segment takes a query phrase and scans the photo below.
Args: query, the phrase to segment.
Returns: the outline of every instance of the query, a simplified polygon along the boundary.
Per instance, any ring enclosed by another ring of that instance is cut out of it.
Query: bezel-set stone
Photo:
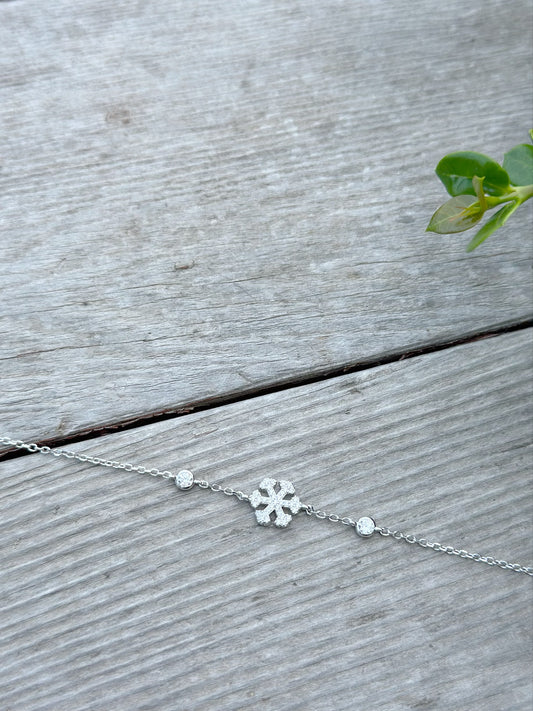
[[[356,533],[361,537],[366,538],[370,537],[374,533],[376,526],[375,521],[370,517],[365,516],[358,519],[356,523]]]
[[[182,470],[177,473],[175,477],[175,481],[177,486],[180,490],[187,490],[192,488],[194,484],[194,479],[193,475],[190,471],[186,470]]]

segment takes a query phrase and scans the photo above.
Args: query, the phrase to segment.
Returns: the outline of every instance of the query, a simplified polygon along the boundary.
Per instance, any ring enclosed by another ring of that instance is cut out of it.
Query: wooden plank
[[[518,215],[503,233],[469,258],[463,254],[464,239],[429,236],[424,231],[429,216],[445,195],[432,170],[443,153],[465,147],[493,153],[496,158],[525,136],[533,104],[527,76],[531,58],[529,2],[500,3],[436,1],[383,3],[276,0],[272,3],[177,2],[70,0],[48,2],[0,3],[0,43],[3,66],[0,89],[2,223],[0,273],[0,353],[2,376],[0,411],[11,429],[28,438],[53,438],[158,412],[173,412],[197,402],[351,364],[519,321],[531,313],[531,249],[526,218]]]
[[[529,711],[533,698],[531,670],[531,577],[464,560],[376,536],[364,542],[347,527],[299,514],[285,531],[257,526],[249,505],[208,491],[179,492],[170,482],[35,454],[0,463],[1,627],[0,689],[5,709],[31,711],[125,709],[189,710],[261,708],[266,710],[379,708],[384,709],[469,709]],[[188,465],[198,477],[251,492],[265,475],[291,479],[303,501],[342,515],[374,514],[380,523],[472,551],[533,564],[531,474],[532,366],[530,333],[515,333],[388,365],[367,371],[72,445],[78,451],[175,470]]]

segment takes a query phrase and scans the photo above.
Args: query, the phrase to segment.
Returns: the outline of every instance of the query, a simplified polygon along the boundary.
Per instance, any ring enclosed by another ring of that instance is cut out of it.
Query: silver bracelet
[[[263,526],[287,527],[291,521],[293,516],[303,511],[307,515],[352,527],[361,539],[369,538],[376,532],[384,537],[389,537],[436,551],[517,572],[533,576],[533,567],[505,561],[434,542],[430,542],[425,538],[395,530],[379,525],[371,516],[363,516],[356,520],[323,511],[300,501],[291,482],[286,480],[263,479],[258,488],[249,495],[241,491],[204,480],[195,479],[189,470],[182,470],[175,474],[167,471],[100,458],[63,449],[55,449],[0,436],[0,443],[29,451],[72,459],[96,465],[135,472],[174,481],[178,489],[185,491],[191,489],[195,486],[224,494],[249,503],[254,510],[257,523]]]

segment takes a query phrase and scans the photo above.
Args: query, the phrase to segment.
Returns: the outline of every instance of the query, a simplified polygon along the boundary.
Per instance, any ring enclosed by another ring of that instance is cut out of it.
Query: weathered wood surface
[[[529,86],[531,5],[524,0],[495,3],[430,0],[412,2],[214,2],[59,0],[53,3],[27,0],[0,3],[1,247],[0,355],[2,378],[0,408],[3,423],[15,437],[54,438],[163,411],[174,411],[196,402],[342,366],[522,320],[531,312],[531,249],[526,218],[519,217],[474,255],[464,258],[464,237],[443,238],[423,233],[429,215],[446,195],[431,171],[445,152],[466,147],[489,152],[499,159],[507,148],[525,139],[533,103]]]
[[[180,493],[170,482],[37,455],[1,462],[0,506],[2,630],[0,685],[3,708],[10,711],[148,710],[261,709],[276,711],[349,709],[529,711],[533,700],[531,669],[532,578],[378,537],[363,542],[347,527],[298,515],[286,530],[260,528],[248,504],[200,489]],[[73,445],[76,450],[175,470],[189,465],[196,476],[251,492],[266,475],[290,477],[303,501],[342,515],[375,514],[380,523],[470,550],[524,563],[533,563],[531,474],[532,376],[531,333],[514,333],[482,341]]]

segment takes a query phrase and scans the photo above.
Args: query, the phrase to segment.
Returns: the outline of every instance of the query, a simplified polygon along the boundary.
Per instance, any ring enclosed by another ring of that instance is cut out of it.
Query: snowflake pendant
[[[286,499],[287,495],[294,495],[294,487],[291,482],[284,480],[277,481],[271,478],[266,478],[261,481],[258,489],[253,491],[249,499],[251,506],[255,509],[255,513],[257,521],[260,525],[267,526],[273,522],[276,527],[287,527],[293,517],[283,509],[288,509],[292,514],[296,514],[301,510],[302,506],[298,497],[294,496]]]

